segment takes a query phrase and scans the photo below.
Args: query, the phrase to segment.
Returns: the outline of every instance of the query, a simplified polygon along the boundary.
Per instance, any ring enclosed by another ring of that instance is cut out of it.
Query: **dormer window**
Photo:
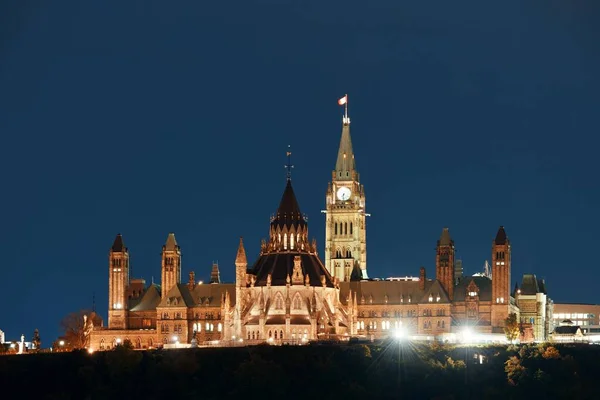
[[[475,297],[477,296],[477,292],[475,291],[469,291],[468,294],[469,297]]]
[[[433,301],[433,297],[430,293],[429,297],[428,301],[429,299],[429,302],[431,302]]]
[[[439,302],[441,298],[439,294],[438,294],[436,298],[436,302]]]

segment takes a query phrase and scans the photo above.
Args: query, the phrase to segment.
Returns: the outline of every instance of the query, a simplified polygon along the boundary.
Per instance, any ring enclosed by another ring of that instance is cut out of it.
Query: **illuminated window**
[[[283,245],[284,249],[287,249],[287,238],[288,238],[287,234],[284,234],[284,240]]]
[[[290,249],[294,249],[294,234],[290,234]]]
[[[143,318],[142,321],[142,327],[145,328],[150,328],[152,325],[152,320],[148,318]]]

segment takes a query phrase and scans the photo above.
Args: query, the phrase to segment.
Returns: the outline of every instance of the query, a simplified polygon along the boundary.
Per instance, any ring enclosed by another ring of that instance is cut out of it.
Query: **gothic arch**
[[[296,292],[294,296],[293,297],[292,305],[292,309],[297,310],[301,310],[302,308],[302,298],[299,292]]]
[[[282,293],[278,291],[275,295],[274,298],[275,311],[276,310],[283,310],[284,308],[284,304],[285,304]]]

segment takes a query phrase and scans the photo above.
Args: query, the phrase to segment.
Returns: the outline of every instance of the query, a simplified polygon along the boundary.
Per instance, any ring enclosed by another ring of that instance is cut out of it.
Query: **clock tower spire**
[[[331,275],[342,281],[349,281],[354,269],[360,269],[360,279],[368,279],[366,267],[366,220],[364,187],[360,182],[356,166],[350,133],[350,119],[347,112],[348,100],[348,95],[344,95],[337,103],[344,106],[344,115],[342,121],[342,133],[335,168],[332,173],[332,180],[329,184],[326,197],[326,226],[325,265]]]

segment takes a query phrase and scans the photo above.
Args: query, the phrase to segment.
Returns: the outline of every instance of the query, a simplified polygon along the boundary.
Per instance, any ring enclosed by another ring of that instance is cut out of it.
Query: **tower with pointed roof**
[[[169,233],[165,244],[162,249],[161,292],[161,298],[165,298],[170,289],[175,285],[181,283],[181,252],[176,240],[174,233]]]
[[[355,160],[350,133],[350,119],[346,114],[343,118],[341,138],[335,168],[332,173],[332,180],[328,186],[326,197],[325,265],[330,274],[342,281],[349,281],[351,276],[355,279],[367,279],[366,248],[366,215],[365,211],[366,203],[364,187],[360,182]]]
[[[504,320],[508,317],[510,300],[511,278],[511,249],[510,242],[506,234],[504,227],[500,226],[494,239],[492,245],[492,322],[493,326],[504,326]]]
[[[127,329],[127,312],[128,308],[127,299],[127,288],[129,284],[129,256],[128,249],[126,248],[121,234],[118,233],[109,252],[109,290],[108,327],[111,329]]]
[[[444,227],[440,238],[437,242],[436,255],[436,278],[442,285],[448,294],[449,299],[453,300],[453,295],[455,280],[454,274],[455,272],[455,251],[454,242],[451,238],[448,227]]]

